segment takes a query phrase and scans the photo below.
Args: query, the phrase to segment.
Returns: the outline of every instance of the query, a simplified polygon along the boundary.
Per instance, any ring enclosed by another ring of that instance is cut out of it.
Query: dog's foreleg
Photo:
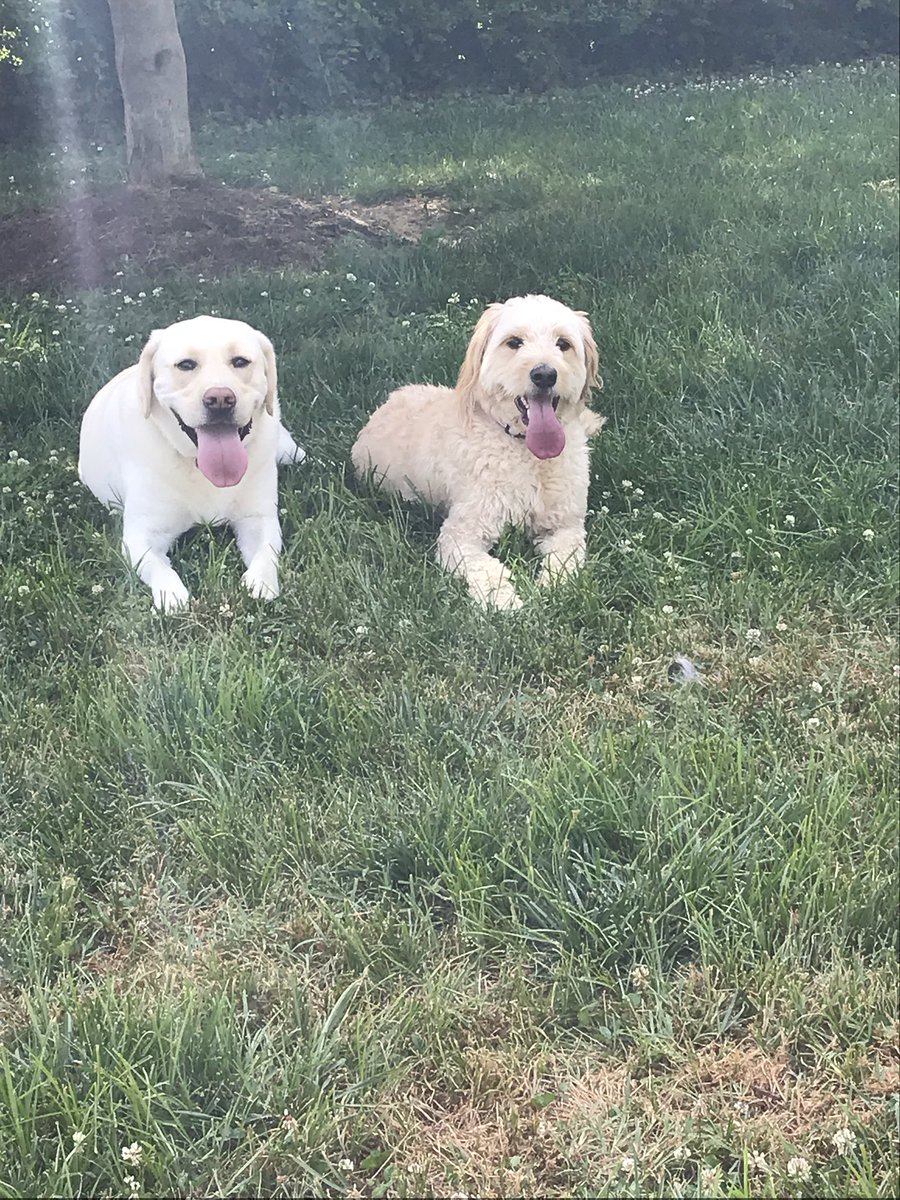
[[[253,597],[260,599],[273,599],[279,595],[278,572],[278,559],[282,544],[281,532],[277,512],[266,515],[255,515],[243,516],[232,522],[238,546],[247,569],[241,579]]]
[[[178,531],[148,529],[142,520],[129,519],[126,509],[123,526],[123,552],[135,569],[140,579],[151,588],[154,606],[164,612],[176,612],[187,604],[189,597],[187,589],[171,565],[167,552]]]
[[[289,432],[283,424],[279,422],[277,437],[276,456],[278,465],[298,465],[306,459],[306,451],[296,443]]]
[[[484,605],[510,611],[521,606],[521,601],[514,588],[510,574],[501,562],[488,553],[488,549],[498,538],[502,525],[494,532],[487,528],[483,512],[475,525],[472,514],[458,513],[452,508],[439,533],[437,545],[438,562],[447,569],[464,577],[472,597]]]
[[[549,585],[565,576],[577,572],[585,561],[585,532],[583,524],[572,524],[536,537],[536,547],[544,559],[538,578],[538,584]]]

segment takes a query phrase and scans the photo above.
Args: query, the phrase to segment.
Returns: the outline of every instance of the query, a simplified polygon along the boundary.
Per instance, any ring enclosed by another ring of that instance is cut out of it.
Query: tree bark
[[[194,152],[189,116],[186,65],[173,0],[109,0],[115,42],[117,71],[123,96],[129,184],[159,187],[202,178],[202,172]]]

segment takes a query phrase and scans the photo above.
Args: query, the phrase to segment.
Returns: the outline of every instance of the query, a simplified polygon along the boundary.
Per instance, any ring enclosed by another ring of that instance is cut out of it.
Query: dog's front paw
[[[512,611],[522,606],[522,601],[508,577],[497,580],[474,581],[470,583],[470,590],[472,595],[482,606],[503,611]]]
[[[164,613],[170,614],[182,610],[187,606],[189,599],[189,594],[187,589],[181,581],[177,578],[152,588],[153,602],[155,608]]]
[[[521,608],[523,602],[512,586],[507,584],[493,593],[488,603],[493,607],[501,611],[512,611]]]
[[[537,579],[539,586],[550,586],[578,572],[584,564],[585,556],[583,540],[579,540],[573,544],[546,552]]]
[[[274,600],[279,594],[279,589],[277,573],[274,569],[264,570],[265,569],[255,570],[247,569],[242,578],[243,583],[254,599]]]
[[[581,561],[571,557],[566,560],[546,560],[538,573],[537,581],[539,586],[544,587],[552,586],[575,574],[580,569]]]

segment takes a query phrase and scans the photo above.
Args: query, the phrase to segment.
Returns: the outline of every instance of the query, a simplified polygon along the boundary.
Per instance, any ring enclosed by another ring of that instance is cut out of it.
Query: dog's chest
[[[570,506],[572,493],[578,490],[573,474],[576,465],[567,454],[551,461],[539,461],[529,454],[527,458],[520,456],[519,461],[510,464],[511,469],[504,472],[505,478],[497,480],[507,523],[522,524],[531,527],[544,525],[555,513]]]
[[[186,529],[197,524],[217,524],[229,522],[235,516],[235,509],[241,508],[247,488],[243,482],[236,487],[224,489],[216,487],[204,478],[193,460],[182,459],[178,464],[178,470],[169,475],[167,482],[167,500],[172,509],[173,518]]]

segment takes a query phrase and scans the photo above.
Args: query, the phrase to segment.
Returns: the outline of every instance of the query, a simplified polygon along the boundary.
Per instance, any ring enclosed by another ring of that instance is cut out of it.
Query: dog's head
[[[263,412],[274,414],[277,380],[274,350],[269,339],[244,322],[200,315],[152,332],[139,361],[139,390],[144,416],[153,419],[179,454],[195,458],[200,471],[217,487],[235,486],[243,476],[248,466],[247,449],[253,438],[253,425]]]
[[[478,408],[511,432],[523,434],[527,448],[539,459],[554,458],[565,448],[565,427],[577,419],[587,404],[593,387],[600,385],[598,352],[587,316],[543,295],[529,295],[490,305],[478,321],[459,374],[457,390],[464,408],[470,413]]]

